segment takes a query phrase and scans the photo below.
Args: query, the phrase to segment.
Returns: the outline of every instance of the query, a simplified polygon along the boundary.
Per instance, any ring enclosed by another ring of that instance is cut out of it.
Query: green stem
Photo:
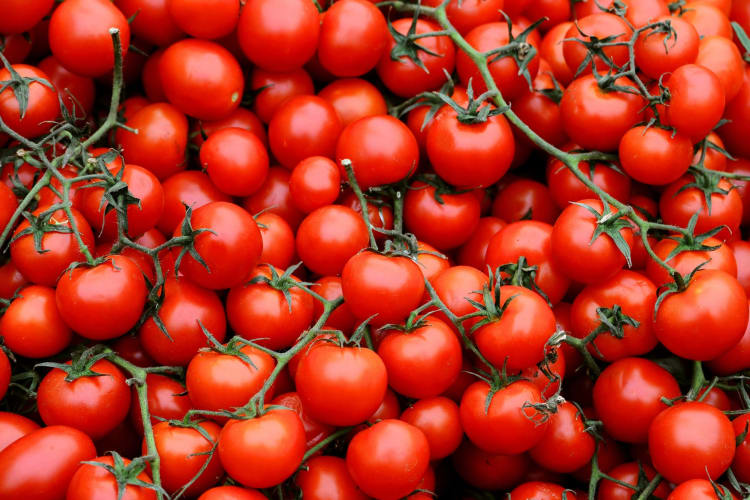
[[[363,219],[367,227],[370,245],[373,250],[378,250],[377,244],[372,227],[372,225],[369,220],[368,203],[356,179],[353,169],[351,161],[347,159],[344,159],[340,162],[345,169],[350,185],[358,200],[359,201]]]

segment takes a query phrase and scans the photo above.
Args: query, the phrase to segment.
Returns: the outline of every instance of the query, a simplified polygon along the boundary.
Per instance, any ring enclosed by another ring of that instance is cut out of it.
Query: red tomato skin
[[[117,481],[112,473],[103,467],[86,463],[79,466],[73,476],[67,489],[66,500],[90,500],[115,499],[119,497],[120,493]],[[157,498],[154,490],[137,485],[128,484],[123,488],[121,500],[153,500]],[[110,456],[96,457],[93,461],[113,467],[114,459]],[[136,476],[138,480],[149,485],[152,482],[144,470]],[[130,464],[130,459],[122,458],[125,466]]]
[[[632,31],[625,20],[612,13],[599,11],[578,19],[575,26],[570,27],[563,42],[563,52],[566,63],[572,71],[577,73],[582,64],[586,60],[587,50],[584,44],[573,40],[589,41],[593,38],[603,39],[614,36],[613,40],[621,43],[629,41]],[[614,45],[603,48],[604,55],[618,66],[624,65],[628,60],[628,48],[624,45]],[[609,64],[599,55],[594,55],[593,62],[598,74],[605,74],[610,68]],[[592,74],[592,61],[589,60],[579,74]]]
[[[378,89],[366,80],[355,78],[339,79],[329,84],[318,92],[318,96],[330,102],[338,114],[344,127],[362,118],[387,114],[387,107],[385,99]]]
[[[178,172],[164,180],[162,184],[165,200],[163,213],[157,224],[158,229],[165,234],[172,234],[185,217],[185,207],[182,203],[189,205],[194,210],[214,201],[230,202],[231,198],[216,187],[204,172],[190,171]]]
[[[569,402],[565,402],[558,406],[557,412],[550,417],[545,434],[541,441],[533,448],[529,452],[530,457],[538,464],[545,468],[554,472],[563,473],[572,472],[588,463],[593,455],[596,447],[596,442],[592,436],[586,432],[583,418],[576,406]]]
[[[634,51],[637,65],[647,76],[653,79],[658,79],[662,74],[673,72],[683,65],[693,63],[698,56],[699,34],[690,22],[684,17],[672,17],[667,16],[653,20],[656,22],[668,20],[675,34],[667,39],[667,33],[644,32],[638,39],[634,47]]]
[[[707,404],[698,402],[683,402],[666,409],[655,418],[649,429],[649,452],[655,469],[669,481],[678,484],[691,479],[703,479],[707,474],[712,478],[718,478],[730,465],[735,454],[735,435],[731,422],[721,411]]]
[[[294,411],[299,417],[305,430],[306,442],[306,449],[310,449],[334,432],[335,427],[319,422],[308,415],[297,392],[288,392],[277,396],[273,399],[272,404],[277,405],[284,406]]]
[[[221,130],[232,127],[240,128],[249,131],[257,137],[266,148],[268,144],[268,139],[264,124],[256,114],[249,110],[244,108],[237,108],[236,110],[223,119],[216,120],[198,121],[194,122],[191,128],[191,142],[200,147],[210,135]]]
[[[463,436],[458,405],[448,398],[441,396],[421,399],[405,410],[401,415],[400,419],[422,430],[428,440],[430,451],[430,461],[438,460],[453,454],[462,442]]]
[[[291,410],[282,409],[270,411],[259,417],[247,420],[231,420],[224,426],[219,437],[218,454],[224,468],[230,476],[245,486],[257,488],[266,488],[278,484],[293,474],[301,463],[305,450],[305,435],[304,428],[298,416]]]
[[[669,500],[719,500],[713,485],[710,481],[703,479],[691,479],[678,485],[667,498]],[[728,494],[730,496],[724,498],[728,498],[732,500],[737,500],[737,498],[726,486],[718,485],[719,491],[724,495]]]
[[[491,22],[502,22],[504,18],[500,12],[504,10],[510,17],[515,19],[521,12],[526,4],[528,4],[528,0],[523,0],[515,2],[500,0],[468,0],[459,4],[458,0],[451,0],[446,7],[446,13],[449,20],[462,36],[477,26]],[[432,7],[436,7],[442,3],[441,0],[425,0],[423,5]]]
[[[266,496],[256,490],[247,489],[235,486],[219,486],[206,490],[197,500],[267,500]]]
[[[0,24],[0,33],[7,34],[19,34],[27,31],[34,27],[52,8],[54,4],[54,0],[44,0],[29,2],[22,0],[10,0],[4,6],[4,17]]]
[[[257,67],[252,70],[250,83],[251,89],[257,92],[253,104],[253,110],[264,123],[268,124],[283,103],[294,96],[314,95],[314,87],[310,75],[302,68],[286,72],[269,72]]]
[[[167,0],[167,6],[170,17],[177,26],[188,34],[197,38],[214,39],[221,38],[233,33],[238,23],[241,5],[229,0],[198,1],[192,0]]]
[[[500,189],[492,204],[492,215],[510,223],[520,220],[528,216],[532,220],[537,220],[550,224],[554,223],[560,211],[552,199],[549,188],[542,183],[528,179],[522,178],[511,181]]]
[[[180,39],[185,35],[175,23],[168,11],[169,0],[116,0],[115,4],[128,19],[137,14],[130,24],[134,35],[139,39],[158,46],[166,46]]]
[[[92,441],[86,434],[70,427],[55,425],[36,430],[13,442],[0,453],[0,493],[3,499],[13,500],[38,499],[63,500],[67,486],[82,460],[92,460],[96,455],[96,450]]]
[[[737,95],[732,100],[727,102],[723,118],[731,121],[719,129],[718,133],[726,144],[728,150],[733,154],[745,157],[750,157],[750,147],[744,139],[744,131],[750,121],[750,71],[746,69],[744,75],[743,82]]]
[[[349,473],[344,459],[331,456],[317,456],[309,460],[306,465],[307,467],[299,473],[296,479],[296,483],[301,490],[304,497],[309,500],[326,500],[330,499],[353,500],[366,500],[367,498],[355,484]]]
[[[700,42],[699,51],[695,63],[712,71],[721,81],[726,100],[731,101],[738,93],[743,83],[743,71],[744,65],[739,49],[730,39],[723,36],[714,35],[703,37]]]
[[[461,265],[470,266],[480,270],[484,270],[487,251],[491,240],[502,229],[507,226],[504,220],[491,216],[481,218],[474,232],[469,239],[460,247],[457,258],[457,263]]]
[[[269,166],[269,158],[265,147],[259,138],[251,132],[240,128],[232,127],[216,131],[201,145],[200,160],[202,165],[206,170],[212,182],[223,192],[232,196],[250,196],[260,188],[265,180]]]
[[[153,373],[146,376],[148,408],[151,414],[151,420],[152,426],[160,422],[159,418],[167,420],[181,420],[193,406],[183,384],[166,376]],[[139,436],[144,434],[143,423],[137,392],[134,387],[132,394],[130,412],[130,420]]]
[[[723,354],[708,362],[707,365],[713,373],[722,376],[728,375],[742,371],[750,367],[750,322],[741,339],[733,347]]]
[[[30,138],[46,134],[50,131],[52,121],[56,120],[60,113],[58,101],[58,92],[48,75],[38,68],[23,64],[17,64],[12,67],[23,78],[40,78],[51,84],[51,88],[37,81],[30,83],[26,112],[21,119],[19,103],[11,88],[5,88],[0,94],[0,115],[7,127],[21,135]],[[11,81],[10,72],[6,67],[0,70],[0,81]]]
[[[71,115],[80,118],[91,114],[94,106],[95,88],[93,80],[89,78],[78,75],[67,70],[53,56],[49,56],[38,63],[38,68],[46,74],[47,74],[51,82],[57,89],[63,99],[65,106]]]
[[[647,129],[641,125],[631,129],[623,135],[618,148],[623,170],[635,180],[650,185],[664,185],[675,181],[687,172],[693,158],[693,152],[692,143],[689,137],[664,129],[653,127]]]
[[[706,136],[720,120],[724,107],[725,102],[729,102],[719,79],[710,69],[696,64],[687,64],[674,71],[667,81],[666,86],[670,92],[669,106],[666,107],[666,121],[679,132],[689,137],[695,142]]]
[[[704,240],[704,245],[717,248],[711,251],[685,251],[667,260],[666,258],[679,243],[670,239],[664,239],[652,245],[655,253],[683,276],[686,276],[701,264],[706,264],[700,269],[705,270],[715,269],[723,271],[732,276],[737,276],[738,272],[737,262],[729,245],[714,238],[708,238]],[[646,265],[646,274],[657,287],[673,282],[673,279],[666,270],[650,257]]]
[[[295,259],[295,236],[293,231],[287,222],[280,216],[271,212],[265,212],[255,217],[255,219],[261,233],[263,244],[263,250],[260,260],[260,264],[269,264],[279,269],[285,269],[289,267]]]
[[[750,444],[746,435],[741,443],[737,446],[732,464],[732,470],[739,481],[746,482],[750,477]],[[744,433],[750,424],[750,415],[740,415],[732,421],[735,436],[738,437]]]
[[[637,486],[641,470],[649,481],[655,476],[656,472],[650,465],[638,462],[628,462],[619,465],[607,472],[608,475],[625,483]],[[596,499],[599,500],[629,500],[632,495],[633,490],[612,481],[605,479],[600,484]],[[668,498],[671,489],[665,481],[661,481],[653,493],[660,498]]]
[[[577,500],[578,497],[574,494],[572,490],[566,489],[554,483],[539,481],[532,481],[521,484],[509,493],[509,500],[521,500],[525,499],[538,500],[563,500],[564,497],[567,500]]]
[[[18,414],[9,412],[0,412],[0,453],[11,444],[26,435],[36,430],[41,429],[37,423],[30,419]]]

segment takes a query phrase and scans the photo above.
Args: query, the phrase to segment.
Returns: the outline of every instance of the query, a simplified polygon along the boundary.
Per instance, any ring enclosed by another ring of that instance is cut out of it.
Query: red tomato
[[[9,34],[23,33],[31,29],[53,8],[54,0],[35,0],[30,2],[25,0],[9,0],[3,7],[3,18],[0,22],[0,33]]]
[[[348,305],[344,302],[334,310],[330,314],[326,322],[323,326],[328,328],[342,331],[345,335],[349,335],[353,331],[355,323],[355,319]],[[332,276],[324,276],[315,282],[315,284],[311,289],[327,300],[332,300],[343,296],[341,278]],[[322,315],[323,309],[323,305],[319,300],[314,300],[314,320],[316,321]]]
[[[263,185],[269,169],[269,160],[267,152],[261,140],[252,132],[236,127],[232,127],[219,130],[206,139],[200,150],[200,157],[201,165],[205,169],[214,185],[222,192],[232,196],[248,196],[253,194]]]
[[[7,412],[0,412],[0,452],[7,448],[9,445],[28,434],[41,428],[37,423],[25,417],[15,413]]]
[[[649,185],[664,185],[675,181],[685,174],[693,159],[693,149],[690,137],[668,130],[656,127],[637,126],[625,133],[621,139],[618,152],[622,166],[626,173],[635,180]]]
[[[358,488],[349,474],[345,459],[331,456],[319,456],[310,459],[306,464],[306,468],[297,475],[296,482],[306,500],[327,500],[333,498],[352,500],[363,500],[367,498]]]
[[[264,123],[269,123],[280,106],[291,97],[314,94],[313,82],[308,73],[303,69],[297,69],[286,72],[269,72],[259,68],[254,68],[251,74],[250,86],[257,94],[253,102],[253,109]]]
[[[339,79],[329,84],[318,92],[318,96],[328,101],[336,110],[344,127],[361,118],[387,114],[387,106],[384,97],[376,87],[366,80],[355,78]]]
[[[360,216],[350,208],[336,205],[321,207],[314,211],[304,219],[297,232],[296,241],[297,252],[307,268],[316,273],[323,275],[338,275],[343,269],[347,261],[368,244],[368,235],[366,225]]]
[[[219,437],[218,452],[223,467],[231,477],[243,485],[258,488],[270,487],[281,483],[295,472],[301,463],[305,450],[305,430],[299,418],[292,410],[281,409],[270,411],[258,417],[246,420],[231,420],[224,426]]]
[[[669,495],[668,500],[718,500],[721,498],[733,500],[738,499],[727,486],[717,485],[706,479],[693,479],[684,482],[677,486],[673,492]],[[715,488],[717,488],[722,496],[717,496]]]
[[[576,500],[577,497],[573,491],[553,483],[538,481],[533,481],[524,483],[512,490],[509,494],[509,500],[535,499],[544,500]]]
[[[69,113],[76,118],[82,118],[91,115],[94,106],[95,88],[93,80],[87,77],[78,75],[69,71],[62,66],[59,61],[52,56],[49,56],[38,63],[38,68],[49,77],[49,81],[57,88]]]
[[[739,342],[727,351],[709,362],[707,366],[715,373],[719,375],[729,375],[747,369],[750,365],[750,323]],[[0,327],[3,325],[0,322]]]
[[[681,252],[668,260],[666,259],[679,243],[671,239],[666,238],[651,246],[656,255],[665,261],[682,275],[686,276],[695,270],[699,265],[704,264],[701,270],[707,270],[712,269],[724,271],[733,276],[737,276],[737,262],[730,247],[715,238],[707,238],[703,240],[703,244],[710,247],[718,247],[714,250],[710,251],[690,250]],[[646,267],[646,273],[657,287],[670,283],[674,280],[666,270],[655,261],[649,258]]]
[[[742,85],[736,97],[727,103],[726,110],[723,117],[731,121],[720,128],[719,133],[722,138],[725,142],[730,152],[746,157],[750,156],[750,147],[745,140],[744,131],[750,119],[750,73],[746,68]]]
[[[572,202],[596,197],[597,195],[577,178],[574,173],[559,160],[551,158],[547,165],[546,174],[547,182],[552,197],[559,208],[564,209]],[[628,176],[606,164],[596,163],[592,166],[589,162],[580,162],[578,166],[579,171],[593,182],[597,186],[603,189],[617,199],[623,202],[629,200],[631,189],[631,182]],[[562,149],[567,150],[574,150],[579,148],[572,144],[568,144]],[[690,148],[692,154],[692,144]]]
[[[169,0],[116,0],[115,4],[127,18],[134,18],[130,24],[134,35],[146,42],[160,46],[166,46],[183,37],[184,33],[180,29],[169,14],[168,7]]]
[[[320,422],[338,426],[361,424],[376,411],[383,400],[387,385],[387,375],[385,366],[380,357],[371,350],[357,347],[341,347],[328,343],[323,343],[308,351],[300,360],[295,379],[297,390],[304,407],[308,414]]]
[[[709,133],[721,118],[726,99],[725,92],[719,79],[710,69],[696,64],[686,64],[674,71],[666,82],[666,86],[670,93],[669,104],[666,108],[666,121],[679,132],[691,138],[693,142],[699,141]]]
[[[506,455],[488,453],[475,446],[466,439],[452,456],[452,462],[457,472],[466,482],[475,487],[485,490],[508,490],[520,483],[527,472],[529,465],[529,459],[527,454]]]
[[[308,415],[297,392],[289,392],[280,395],[273,399],[272,404],[277,405],[284,406],[294,411],[299,417],[305,430],[306,442],[306,447],[308,450],[320,442],[332,433],[335,429],[334,427],[317,421]]]
[[[576,406],[569,402],[565,402],[557,407],[557,412],[550,416],[546,431],[540,442],[529,451],[530,458],[543,467],[554,472],[565,473],[571,472],[587,464],[593,455],[596,447],[596,442],[593,436],[586,431],[583,417]]]
[[[260,260],[260,264],[269,264],[279,269],[285,269],[289,267],[295,257],[295,239],[294,234],[290,226],[282,217],[270,212],[264,212],[255,218],[262,236],[263,244],[263,250]]]
[[[714,73],[722,83],[726,100],[731,101],[738,93],[743,83],[743,70],[744,66],[741,54],[731,39],[715,35],[702,38],[700,42],[698,55],[694,64],[704,67]]]
[[[468,0],[459,2],[458,0],[451,0],[446,7],[446,12],[448,19],[461,35],[464,35],[477,26],[485,23],[502,21],[504,18],[500,12],[504,10],[512,19],[518,16],[529,0],[510,1],[504,2],[504,0]],[[432,7],[436,7],[442,3],[442,0],[424,0],[423,5]]]
[[[469,239],[459,250],[457,258],[458,264],[474,267],[480,270],[484,270],[487,251],[492,238],[504,228],[507,224],[502,220],[495,217],[484,217],[480,219],[476,229]]]
[[[127,52],[130,42],[130,28],[126,18],[121,11],[110,2],[105,0],[74,0],[55,9],[49,22],[49,41],[52,54],[66,69],[78,75],[92,77],[102,76],[113,70],[115,57],[113,44],[109,29],[116,28],[119,32],[123,58]]]
[[[500,189],[492,204],[492,215],[510,223],[527,218],[553,224],[559,214],[559,209],[553,201],[548,187],[540,182],[528,179],[521,178],[511,181]]]
[[[601,75],[609,73],[611,63],[618,67],[622,67],[629,59],[627,43],[631,37],[632,31],[626,21],[614,14],[606,12],[598,12],[578,19],[575,26],[570,27],[563,42],[563,52],[566,63],[574,73],[583,75],[592,73],[592,59],[587,60],[588,50],[584,44],[578,41],[589,42],[594,39],[599,40],[612,37],[619,45],[611,45],[601,49],[606,56],[606,60],[600,55],[593,56],[593,65],[596,69],[597,74]],[[581,66],[586,60],[586,66]],[[697,53],[697,46],[694,51]]]
[[[657,473],[649,464],[637,462],[628,462],[618,466],[607,472],[608,475],[624,483],[629,484],[636,488],[640,480],[641,474],[645,474],[647,480],[651,481]],[[604,478],[600,485],[597,493],[596,500],[630,500],[635,490],[609,480]],[[654,495],[660,498],[667,498],[670,493],[670,488],[666,481],[662,480],[654,491]]]
[[[640,28],[655,19],[669,14],[669,10],[666,2],[662,1],[642,0],[622,0],[622,4],[626,6],[625,16],[636,28]],[[615,0],[584,0],[573,4],[575,18],[581,18],[594,13],[598,13],[605,9],[611,9]]]
[[[22,356],[36,359],[52,356],[62,351],[70,342],[72,338],[72,332],[64,322],[58,310],[55,300],[55,289],[35,285],[24,288],[21,295],[11,303],[0,320],[0,329],[3,333],[4,343],[13,352]]]
[[[10,362],[6,353],[3,349],[0,349],[0,401],[4,397],[7,391],[11,378],[11,367]]]
[[[305,214],[327,205],[333,204],[339,196],[341,177],[339,169],[333,161],[323,156],[313,156],[303,160],[295,166],[289,181],[290,193],[295,205]]]
[[[230,114],[239,106],[244,88],[244,77],[239,64],[229,51],[217,43],[196,39],[186,39],[175,43],[166,49],[160,60],[160,71],[162,87],[169,102],[182,112],[190,116],[204,120],[216,120],[224,118]]]
[[[675,405],[661,412],[652,422],[648,433],[649,452],[655,469],[668,480],[674,483],[681,483],[690,479],[717,478],[730,466],[735,453],[735,435],[731,422],[721,411],[707,404],[698,402],[683,402]]]
[[[596,381],[593,390],[594,406],[599,419],[603,422],[605,431],[617,440],[632,443],[643,443],[647,441],[649,428],[654,418],[667,407],[660,399],[673,399],[681,395],[681,391],[674,377],[667,371],[651,361],[641,358],[624,358],[613,363],[604,370]]]
[[[12,260],[9,260],[0,267],[0,298],[9,300],[21,286],[27,284],[27,280],[23,276],[18,270]]]
[[[148,409],[151,415],[151,425],[155,425],[162,420],[181,420],[188,411],[193,408],[191,401],[186,392],[185,386],[177,381],[165,376],[153,373],[147,375],[146,381]],[[137,393],[134,387],[132,394],[130,412],[130,420],[138,435],[143,435],[143,422]]]
[[[365,0],[355,0],[333,4],[326,12],[321,24],[317,56],[322,66],[333,75],[340,77],[350,77],[363,75],[375,67],[386,49],[389,39],[388,29],[383,15],[372,2]]]
[[[66,500],[113,500],[121,498],[127,500],[153,500],[157,498],[155,490],[139,485],[127,484],[121,489],[114,475],[105,467],[88,463],[84,463],[77,468],[67,488]],[[115,464],[114,459],[110,456],[92,458],[92,461],[111,467]],[[151,480],[145,471],[138,473],[136,477],[141,483],[151,484]],[[128,466],[131,461],[123,457],[123,465]]]
[[[200,147],[208,137],[216,132],[227,128],[234,127],[240,128],[248,131],[253,134],[267,147],[268,140],[264,125],[258,116],[250,110],[243,108],[238,108],[226,117],[222,119],[210,121],[196,121],[191,128],[191,141],[196,145]]]
[[[420,429],[428,440],[431,460],[438,460],[454,453],[461,443],[463,436],[463,430],[461,426],[459,409],[456,403],[445,397],[432,397],[419,400],[402,413],[400,419]]]
[[[218,486],[205,491],[197,500],[267,500],[267,497],[260,492],[235,486]]]
[[[194,210],[214,201],[230,201],[230,197],[219,190],[205,173],[197,171],[187,171],[176,173],[165,180],[162,185],[164,193],[164,208],[157,226],[164,234],[172,234],[185,217],[185,205],[190,206]]]
[[[640,35],[634,47],[635,60],[640,70],[650,78],[657,79],[663,74],[673,72],[683,65],[693,63],[697,58],[700,39],[698,34],[688,18],[672,17],[666,16],[652,21],[654,22],[669,21],[671,29],[670,33],[654,30],[647,30]]]
[[[539,48],[541,58],[549,64],[556,79],[563,85],[567,86],[574,78],[574,71],[568,65],[565,59],[564,52],[565,43],[562,41],[567,37],[567,33],[573,24],[570,22],[563,22],[551,28],[545,35]],[[573,8],[580,4],[576,3]]]
[[[197,38],[215,39],[223,37],[233,32],[238,22],[240,11],[240,4],[231,0],[213,0],[209,1],[201,0],[168,0],[167,5],[170,16],[178,28]]]
[[[70,427],[54,425],[34,431],[13,442],[0,453],[0,493],[3,499],[14,500],[29,499],[31,492],[39,498],[61,499],[81,461],[94,459],[96,455],[94,444],[86,434]]]
[[[0,117],[8,128],[25,137],[30,138],[47,134],[50,130],[54,121],[58,118],[60,111],[58,100],[58,92],[48,75],[36,67],[23,64],[14,64],[13,69],[23,78],[37,78],[48,82],[49,86],[37,81],[29,82],[27,101],[25,112],[22,118],[19,102],[11,86],[5,87],[0,94]],[[10,71],[4,67],[0,72],[0,81],[11,81]]]
[[[389,419],[377,423],[371,427],[356,434],[348,446],[346,457],[347,468],[353,479],[363,492],[371,496],[383,498],[401,498],[412,492],[419,484],[429,465],[429,444],[423,432],[416,427],[399,420]]]

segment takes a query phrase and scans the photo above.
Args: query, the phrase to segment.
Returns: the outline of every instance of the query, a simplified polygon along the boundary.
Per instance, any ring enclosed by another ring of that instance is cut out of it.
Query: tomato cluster
[[[750,221],[750,37],[750,0],[393,0],[0,0],[0,498],[11,500],[170,500],[347,499],[509,498],[513,500],[750,499],[750,399],[746,373],[750,368],[750,245],[742,236]]]

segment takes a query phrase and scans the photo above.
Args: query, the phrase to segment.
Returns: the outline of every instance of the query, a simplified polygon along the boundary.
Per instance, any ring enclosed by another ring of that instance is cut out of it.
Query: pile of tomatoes
[[[750,244],[741,237],[750,221],[750,37],[750,0],[393,0],[0,0],[0,500],[117,500],[197,498],[201,500],[507,498],[514,500],[737,499],[750,497],[750,325]]]

